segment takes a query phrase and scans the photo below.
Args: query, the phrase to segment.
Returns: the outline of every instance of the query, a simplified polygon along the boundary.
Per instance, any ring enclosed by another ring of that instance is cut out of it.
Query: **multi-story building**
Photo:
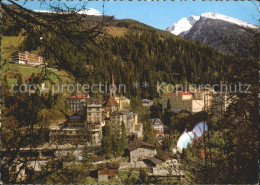
[[[143,124],[139,122],[138,121],[138,115],[137,113],[129,112],[127,118],[127,134],[130,135],[134,135],[138,138],[142,138],[143,136]]]
[[[130,108],[130,99],[129,99],[124,96],[115,96],[115,99],[116,101],[119,105],[119,110],[122,111],[128,111]]]
[[[87,97],[88,99],[89,97],[88,93],[87,95],[83,94],[76,94],[78,95],[68,97],[67,99],[67,103],[69,107],[74,113],[78,113],[79,111],[83,111],[83,108],[85,105]]]
[[[161,99],[160,102],[162,104],[163,114],[167,107],[170,102],[171,111],[175,113],[178,113],[183,110],[190,111],[188,112],[194,113],[209,109],[209,108],[212,104],[212,98],[214,91],[212,90],[199,90],[201,91],[190,92],[186,92],[172,93],[164,94]]]
[[[131,112],[129,112],[127,116],[127,129],[128,133],[126,134],[129,134],[134,131],[135,125],[139,124],[138,123],[138,114]]]
[[[93,98],[90,98],[86,99],[86,109],[85,118],[85,122],[87,126],[88,136],[88,141],[89,141],[91,145],[99,145],[101,144],[102,134],[102,105],[98,99]]]
[[[138,137],[136,138],[140,138],[143,137],[143,126],[142,124],[138,122],[138,114],[132,112],[120,111],[116,111],[112,113],[111,112],[109,123],[109,125],[115,128],[120,128],[120,126],[123,122],[125,125],[127,135],[134,135]]]
[[[158,118],[153,118],[155,119],[151,119],[151,124],[154,130],[157,130],[163,133],[164,131],[164,125],[160,119]]]
[[[68,142],[79,143],[83,144],[87,143],[92,146],[97,146],[101,144],[102,134],[102,128],[104,125],[102,119],[102,107],[101,102],[94,98],[87,98],[84,102],[84,107],[82,108],[85,112],[86,113],[82,116],[72,116],[64,123],[58,126],[51,126],[49,135],[50,137],[50,142],[55,141],[61,143]]]
[[[127,120],[128,120],[127,118],[128,112],[122,111],[115,111],[110,114],[110,119],[109,124],[111,125],[115,125],[117,127],[121,125],[123,122],[125,125],[127,129]]]
[[[56,142],[61,143],[76,143],[85,144],[87,141],[87,136],[88,134],[86,129],[85,128],[85,124],[84,119],[80,116],[71,116],[67,121],[57,126],[50,126],[49,129],[50,129],[49,134],[50,143]]]
[[[16,64],[23,64],[34,65],[34,66],[38,65],[42,65],[43,63],[43,57],[41,56],[30,53],[27,51],[23,52],[14,52],[11,57],[12,58],[12,62]]]
[[[49,129],[49,138],[50,144],[55,143],[53,142],[57,143],[64,144],[64,143],[83,144],[87,143],[87,134],[88,136],[87,130],[83,127],[70,127],[54,126],[50,126]]]

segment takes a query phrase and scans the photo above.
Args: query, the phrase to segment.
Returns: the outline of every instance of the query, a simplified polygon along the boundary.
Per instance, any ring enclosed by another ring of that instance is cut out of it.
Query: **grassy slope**
[[[112,36],[122,36],[128,32],[129,30],[126,28],[122,28],[111,26],[107,27],[105,27],[106,30],[108,34],[110,34]]]

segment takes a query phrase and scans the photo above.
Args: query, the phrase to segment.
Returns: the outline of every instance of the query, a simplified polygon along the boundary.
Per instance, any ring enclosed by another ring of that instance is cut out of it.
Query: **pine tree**
[[[121,124],[121,144],[120,151],[123,155],[125,149],[127,148],[127,135],[126,131],[125,124],[123,121]]]
[[[112,154],[112,137],[110,127],[106,125],[104,128],[104,130],[103,135],[104,133],[102,140],[102,147],[105,153],[108,154]]]
[[[151,143],[155,143],[155,136],[154,131],[150,122],[145,122],[143,127],[144,130],[143,134],[144,132],[144,136],[143,140],[146,142]]]
[[[167,102],[167,107],[166,108],[163,116],[164,120],[163,120],[165,125],[170,125],[171,123],[171,118],[173,114],[172,115],[170,100],[169,98]]]

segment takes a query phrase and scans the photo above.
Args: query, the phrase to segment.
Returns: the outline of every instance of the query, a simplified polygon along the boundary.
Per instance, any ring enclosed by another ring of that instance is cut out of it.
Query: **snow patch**
[[[239,26],[251,28],[255,29],[258,28],[257,26],[246,22],[235,18],[230,17],[216,13],[208,12],[206,13],[204,13],[200,15],[201,18],[205,18],[214,19],[223,20],[223,21],[239,25]]]
[[[89,8],[89,9],[82,10],[76,13],[81,14],[91,15],[98,16],[102,16],[103,14],[97,10],[93,8]]]
[[[97,16],[101,16],[104,15],[97,10],[93,8],[91,8],[87,9],[81,10],[76,13],[80,14],[89,15]],[[43,10],[33,10],[34,12],[47,13],[58,13],[54,11]],[[61,13],[65,13],[65,14],[68,12],[58,12]]]
[[[168,31],[174,34],[174,35],[178,35],[182,33],[187,34],[188,32],[195,23],[195,22],[199,20],[199,16],[192,16],[188,17],[185,17],[181,19],[176,23],[175,23],[167,28],[166,31]]]

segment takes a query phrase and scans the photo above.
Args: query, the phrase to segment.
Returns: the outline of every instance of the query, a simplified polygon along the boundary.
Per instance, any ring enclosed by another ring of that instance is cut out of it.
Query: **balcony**
[[[87,130],[91,132],[97,132],[101,131],[101,125],[94,125],[92,124],[87,126]]]

